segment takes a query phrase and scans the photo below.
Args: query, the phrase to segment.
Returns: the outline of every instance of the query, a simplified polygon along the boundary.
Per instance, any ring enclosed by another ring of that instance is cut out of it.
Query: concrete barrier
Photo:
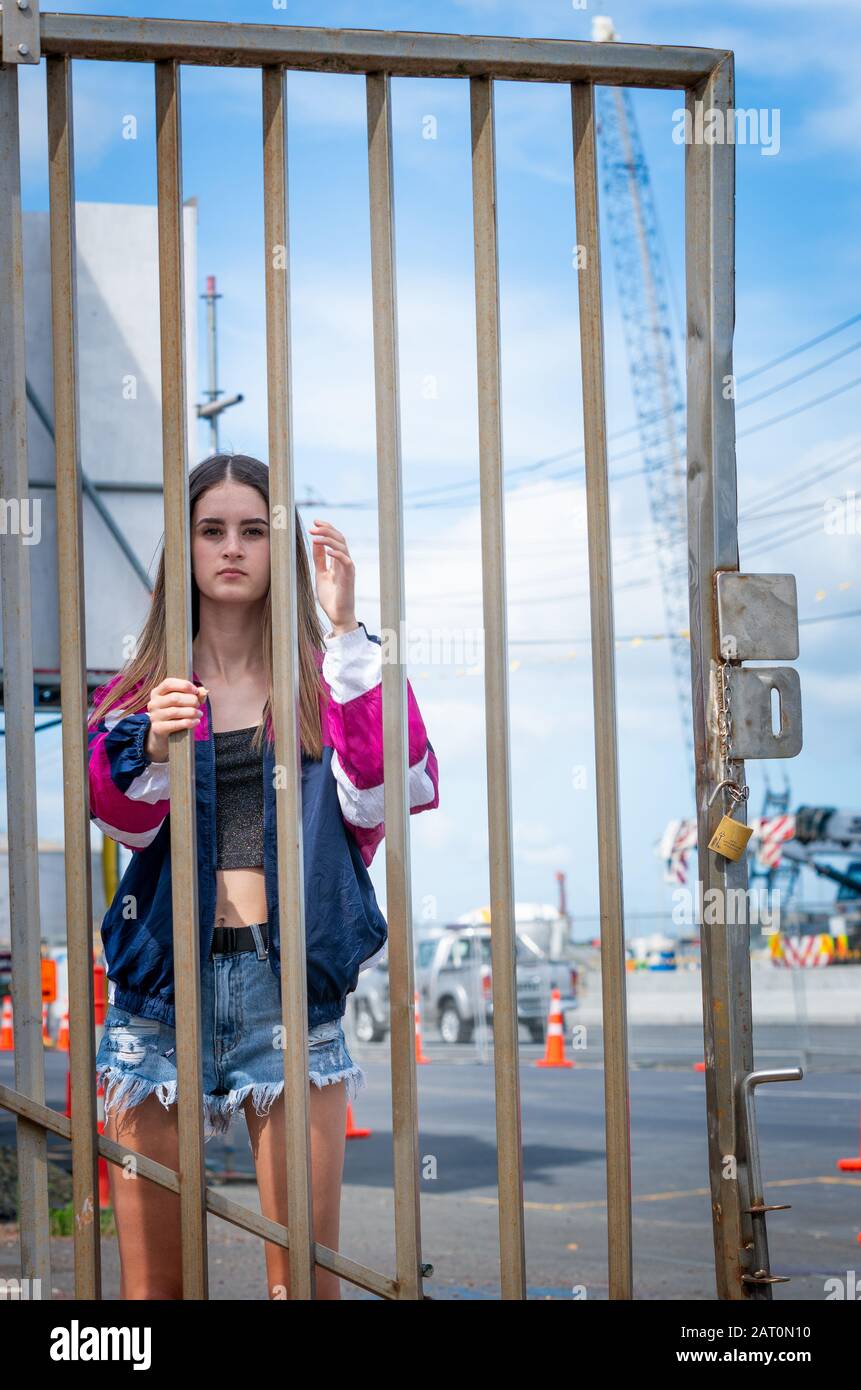
[[[795,991],[799,990],[804,1002],[807,1021],[812,1024],[861,1025],[861,965],[852,965],[796,970],[754,960],[751,964],[753,1015],[756,1023],[796,1023],[799,1017]],[[629,972],[626,977],[629,1021],[633,1023],[670,1024],[679,1023],[690,1024],[702,1021],[702,983],[700,969],[679,970],[672,973],[641,971]],[[598,1023],[601,1019],[601,971],[593,970],[581,974],[580,1006],[569,1015],[569,1022]]]

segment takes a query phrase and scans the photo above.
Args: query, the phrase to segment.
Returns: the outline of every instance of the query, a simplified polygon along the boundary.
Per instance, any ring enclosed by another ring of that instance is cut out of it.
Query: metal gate
[[[720,1299],[770,1298],[765,1211],[756,1151],[753,1087],[800,1073],[753,1073],[750,968],[745,920],[726,912],[726,893],[747,889],[745,858],[733,862],[707,847],[722,813],[717,788],[729,776],[744,786],[744,758],[792,756],[801,745],[797,673],[786,667],[744,669],[746,658],[791,658],[798,655],[793,583],[790,576],[739,576],[737,531],[732,339],[734,322],[734,146],[732,53],[699,48],[40,14],[36,0],[3,7],[0,69],[0,444],[3,499],[27,499],[28,491],[17,65],[46,59],[70,1005],[71,1120],[44,1105],[29,550],[14,533],[2,535],[5,704],[16,1088],[0,1087],[0,1104],[17,1115],[22,1275],[50,1289],[46,1133],[72,1140],[76,1296],[101,1297],[96,1164],[100,1155],[120,1165],[124,1148],[96,1132],[81,489],[78,425],[71,65],[76,58],[153,63],[156,110],[168,669],[191,672],[179,69],[183,63],[260,69],[264,158],[266,326],[272,508],[294,514],[287,189],[287,74],[290,69],[365,74],[368,131],[382,627],[401,633],[405,617],[392,155],[391,75],[469,78],[471,123],[501,1289],[505,1300],[525,1298],[522,1152],[514,936],[493,80],[559,82],[571,85],[577,244],[585,250],[579,283],[592,636],[606,1104],[609,1288],[613,1300],[632,1297],[631,1158],[594,84],[684,90],[691,126],[700,133],[686,147],[688,590],[700,880],[713,909],[702,929],[707,1115],[717,1291]],[[298,697],[294,527],[272,527],[272,582],[291,596],[285,607],[273,606],[277,761],[285,773],[277,804],[290,1230],[245,1209],[205,1184],[200,1089],[198,920],[193,746],[187,731],[171,739],[171,843],[182,1176],[137,1154],[140,1175],[180,1195],[185,1299],[207,1298],[206,1212],[290,1249],[291,1291],[294,1298],[314,1297],[315,1263],[386,1299],[419,1299],[428,1269],[421,1257],[404,661],[383,664],[396,1268],[392,1275],[357,1264],[313,1241],[309,1171],[307,1024],[298,733],[290,714]],[[771,729],[771,689],[779,689],[782,728]]]

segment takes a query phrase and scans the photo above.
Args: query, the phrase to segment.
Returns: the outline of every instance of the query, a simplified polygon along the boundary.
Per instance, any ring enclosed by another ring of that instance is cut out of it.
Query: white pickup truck
[[[468,926],[457,924],[420,935],[416,941],[415,982],[419,996],[423,1031],[435,1028],[444,1043],[468,1043],[481,1016],[492,1026],[493,1009],[490,925]],[[563,1015],[577,1006],[578,971],[569,961],[554,960],[544,955],[528,936],[520,932],[516,939],[516,968],[518,1021],[529,1030],[532,1041],[544,1042],[552,988],[559,988]],[[382,1041],[388,1030],[388,963],[383,959],[375,968],[363,972],[353,998],[355,1028],[360,1041]]]

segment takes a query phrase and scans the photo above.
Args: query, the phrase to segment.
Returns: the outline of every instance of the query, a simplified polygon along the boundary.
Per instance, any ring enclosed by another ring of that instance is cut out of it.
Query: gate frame
[[[40,939],[28,551],[5,535],[1,543],[17,1088],[0,1087],[0,1104],[16,1114],[21,1175],[21,1270],[50,1288],[45,1134],[72,1139],[77,1295],[101,1297],[96,1164],[99,1155],[117,1164],[127,1156],[122,1147],[95,1131],[81,478],[78,440],[71,65],[74,58],[153,62],[156,75],[168,655],[178,669],[191,667],[183,313],[179,69],[183,63],[261,68],[272,504],[294,514],[288,275],[275,274],[271,251],[288,247],[286,115],[288,70],[365,75],[367,102],[383,629],[400,635],[404,613],[390,82],[392,75],[470,78],[484,621],[488,649],[485,678],[502,1298],[525,1298],[524,1239],[512,858],[493,80],[571,84],[577,241],[590,250],[579,281],[594,697],[605,1063],[610,1298],[632,1298],[631,1166],[594,84],[684,90],[689,113],[701,100],[725,119],[733,115],[733,53],[692,47],[39,14],[37,40],[20,51],[21,12],[7,6],[0,19],[0,473],[3,497],[27,498],[22,266],[16,63],[47,61],[68,939],[70,958],[72,1121],[45,1106],[37,940]],[[284,992],[285,1094],[298,1125],[288,1128],[289,1232],[205,1186],[199,1107],[188,1097],[200,1083],[194,764],[187,731],[171,739],[174,947],[183,969],[177,973],[180,1163],[185,1177],[136,1154],[138,1174],[178,1193],[182,1204],[184,1298],[207,1297],[205,1218],[208,1211],[290,1249],[291,1297],[314,1297],[314,1262],[385,1298],[422,1298],[404,661],[383,664],[385,814],[392,1013],[393,1143],[397,1274],[393,1279],[314,1243],[311,1227],[293,524],[272,531],[272,572],[292,595],[274,630],[277,761],[288,773],[277,821],[281,918],[289,987]],[[719,771],[714,675],[719,664],[713,578],[721,570],[738,570],[734,404],[722,384],[731,377],[734,320],[734,143],[686,145],[689,606],[700,872],[704,888],[747,887],[744,861],[732,866],[706,848],[721,811],[707,803]],[[717,1291],[720,1298],[771,1298],[770,1286],[744,1284],[753,1257],[746,1134],[739,1119],[739,1088],[752,1069],[750,966],[744,927],[702,930],[706,1090]],[[724,1155],[735,1155],[738,1181],[723,1176]]]

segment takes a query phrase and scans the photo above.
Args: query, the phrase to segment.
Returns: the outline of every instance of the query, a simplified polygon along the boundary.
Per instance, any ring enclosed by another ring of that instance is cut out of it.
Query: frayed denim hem
[[[271,1106],[283,1090],[284,1081],[272,1083],[252,1083],[219,1095],[206,1094],[204,1098],[207,1120],[215,1133],[227,1133],[236,1110],[242,1106],[250,1094],[256,1115],[263,1116],[268,1114]]]
[[[351,1101],[355,1099],[359,1091],[367,1086],[367,1079],[365,1073],[359,1066],[355,1064],[351,1067],[338,1072],[322,1074],[310,1071],[309,1078],[318,1089],[326,1085],[342,1082],[346,1084],[348,1099]]]
[[[176,1100],[176,1080],[159,1083],[112,1067],[102,1067],[97,1069],[97,1081],[104,1091],[103,1102],[105,1116],[109,1115],[113,1110],[120,1110],[133,1107],[145,1100],[150,1093],[155,1093],[165,1109]]]
[[[209,1120],[218,1132],[226,1132],[234,1114],[250,1094],[256,1115],[264,1116],[268,1114],[273,1102],[283,1093],[284,1083],[282,1079],[276,1082],[245,1085],[231,1091],[226,1095],[206,1096]],[[339,1072],[329,1073],[309,1072],[309,1080],[319,1089],[327,1085],[345,1082],[348,1098],[351,1102],[367,1084],[366,1074],[359,1066],[354,1065]]]
[[[225,1132],[228,1128],[233,1115],[250,1094],[255,1112],[261,1116],[267,1115],[273,1103],[283,1091],[284,1083],[283,1079],[276,1082],[245,1085],[231,1091],[226,1095],[204,1097],[209,1107],[209,1119],[219,1132]],[[365,1073],[359,1066],[353,1066],[336,1073],[309,1072],[309,1080],[319,1089],[326,1085],[342,1082],[346,1083],[348,1099],[353,1100],[361,1089],[367,1085]]]
[[[178,1079],[159,1083],[111,1068],[103,1068],[98,1073],[100,1083],[104,1089],[103,1105],[106,1117],[115,1110],[122,1111],[135,1107],[154,1093],[165,1109],[176,1103],[178,1092]],[[234,1114],[250,1093],[257,1115],[265,1115],[283,1088],[283,1080],[278,1083],[250,1084],[224,1095],[203,1094],[204,1137],[206,1142],[217,1135],[228,1133]]]
[[[105,1117],[115,1110],[119,1111],[136,1106],[154,1093],[166,1110],[177,1101],[177,1079],[164,1082],[155,1082],[109,1066],[97,1069],[98,1080],[104,1091],[103,1100]],[[235,1113],[250,1094],[256,1115],[265,1116],[284,1088],[283,1078],[277,1082],[249,1084],[232,1090],[226,1095],[203,1094],[203,1104],[206,1139],[228,1132]],[[338,1072],[325,1074],[310,1072],[309,1079],[319,1089],[326,1085],[345,1082],[348,1098],[351,1102],[367,1084],[366,1074],[357,1064]]]

